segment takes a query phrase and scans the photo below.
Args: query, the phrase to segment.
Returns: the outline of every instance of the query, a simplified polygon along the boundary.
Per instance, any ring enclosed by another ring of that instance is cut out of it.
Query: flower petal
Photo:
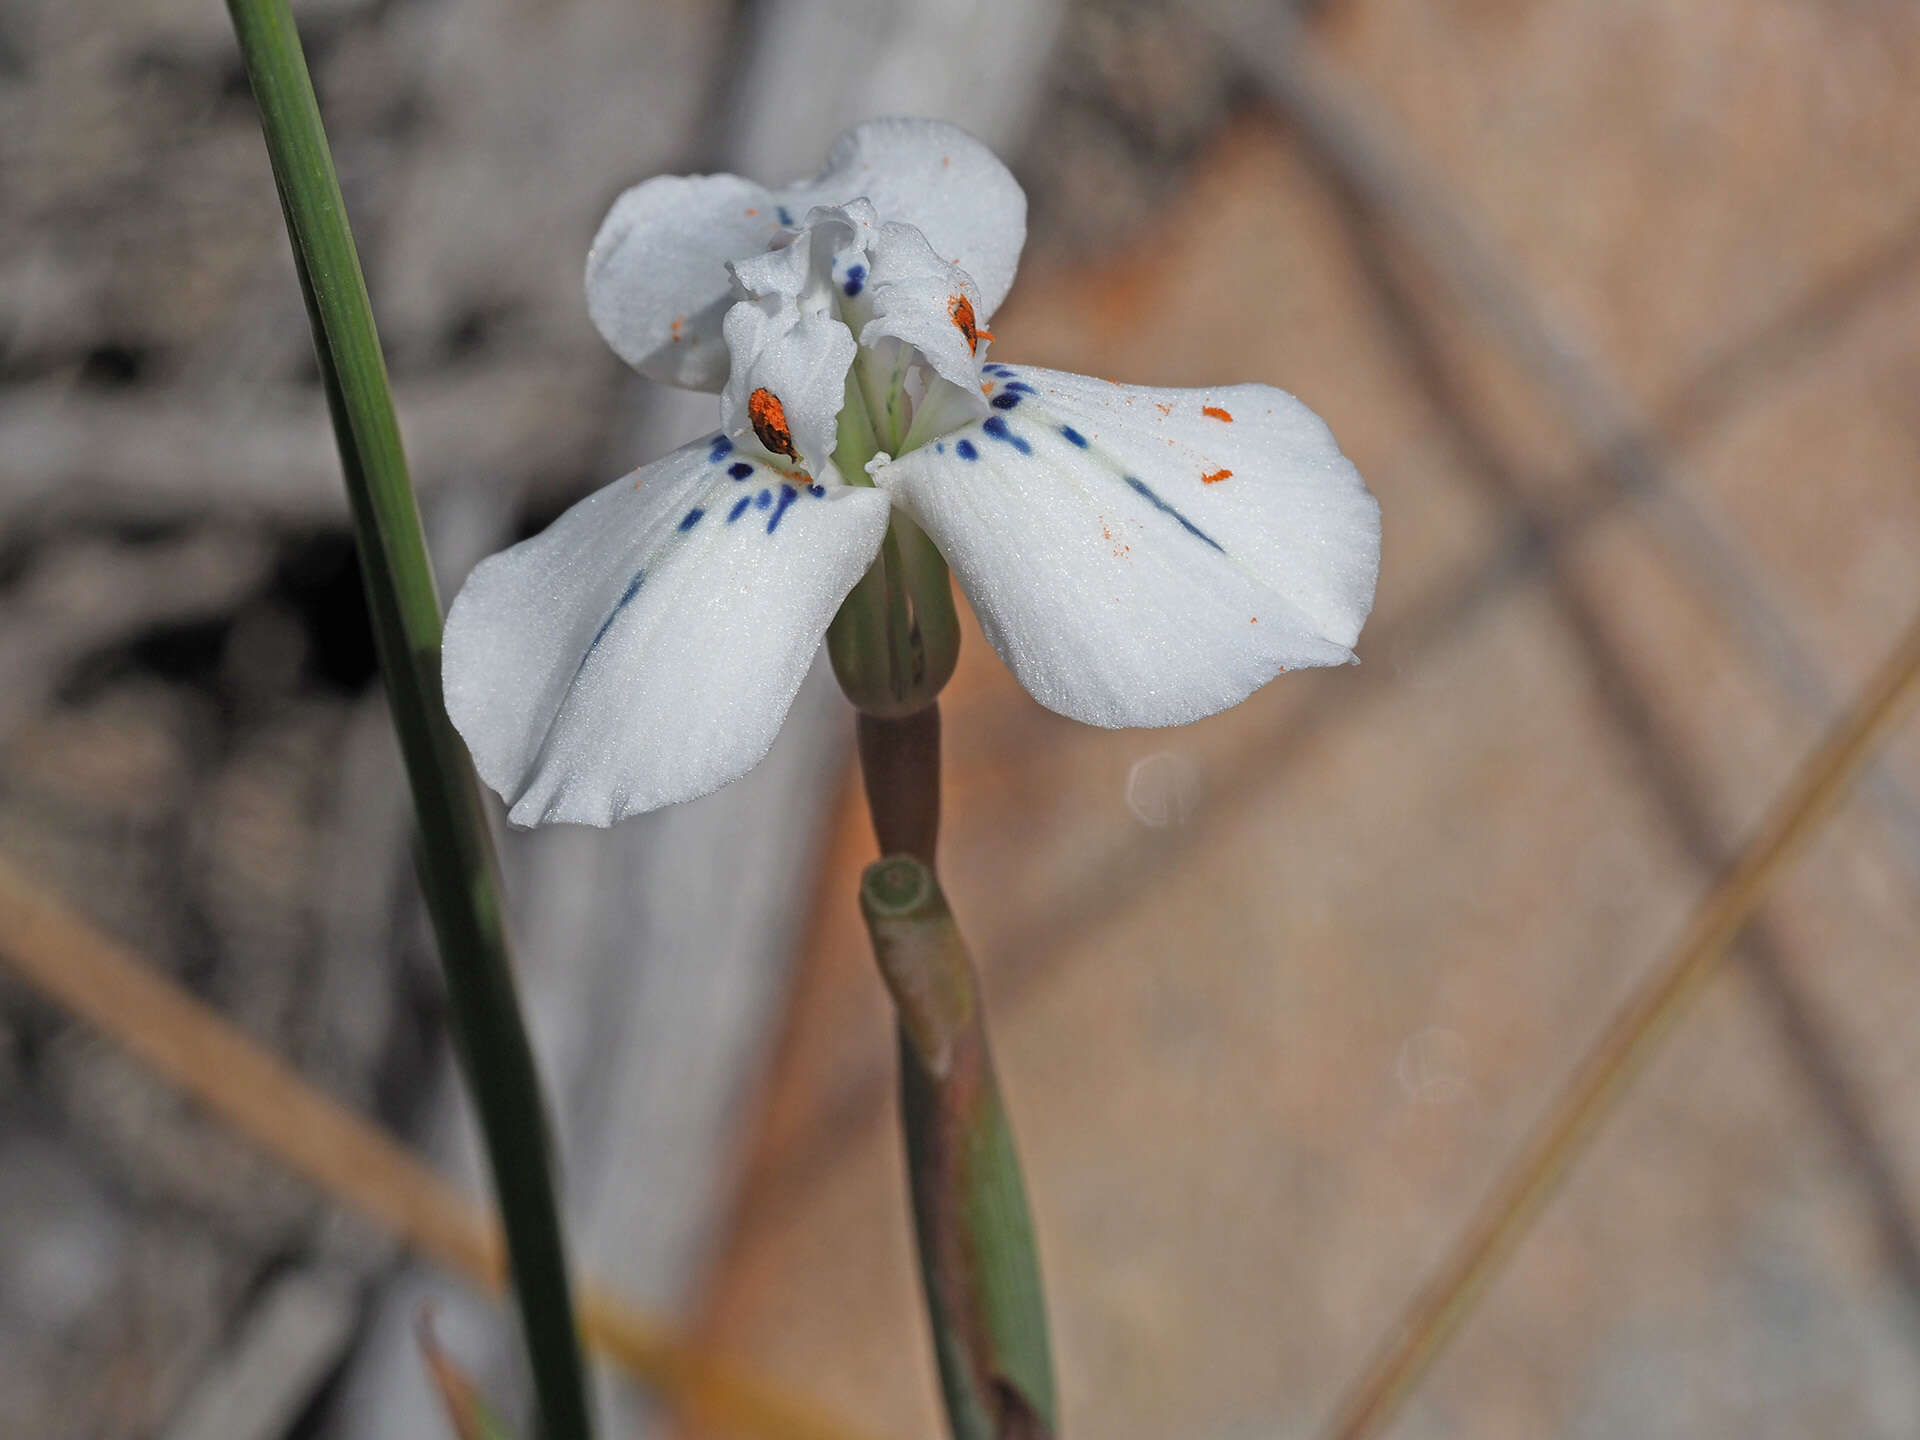
[[[893,222],[882,225],[873,252],[871,277],[872,317],[859,332],[860,345],[873,347],[883,338],[896,338],[919,352],[941,377],[971,395],[979,395],[981,351],[991,337],[980,333],[984,303],[975,283],[963,270],[939,258],[917,228]]]
[[[894,119],[868,122],[841,135],[819,176],[775,190],[729,174],[653,177],[617,198],[592,244],[585,273],[589,315],[611,347],[643,374],[666,383],[718,391],[728,375],[721,320],[733,299],[727,264],[763,254],[785,231],[798,228],[809,209],[871,198],[880,220],[900,220],[920,228],[940,255],[968,272],[980,289],[982,324],[1006,296],[1024,243],[1026,203],[1018,182],[984,144],[944,121]]]
[[[722,425],[737,434],[751,428],[769,455],[784,455],[813,477],[827,476],[836,436],[836,418],[845,401],[847,373],[858,348],[846,325],[826,312],[803,314],[786,295],[736,303],[728,312],[724,329],[732,363],[722,399]]]
[[[574,822],[600,825],[714,790],[750,770],[767,753],[837,607],[876,555],[888,522],[889,504],[874,490],[836,485],[792,486],[721,436],[685,448],[585,498],[541,534],[481,563],[449,611],[442,655],[448,713],[467,742],[482,778],[507,799],[514,824]]]
[[[661,176],[630,188],[616,200],[592,244],[586,266],[586,292],[590,317],[614,351],[648,378],[694,389],[718,391],[727,379],[728,361],[721,323],[734,298],[726,263],[764,252],[794,220],[766,188],[733,175]]]
[[[952,123],[922,119],[891,118],[868,121],[845,132],[835,143],[821,173],[811,181],[786,188],[779,197],[798,214],[809,205],[839,204],[861,195],[871,200],[881,221],[902,221],[922,231],[939,255],[968,273],[980,290],[982,324],[1003,301],[1012,284],[1026,232],[1026,198],[1017,181],[987,146]]]
[[[1379,509],[1323,423],[1298,400],[1269,386],[1243,385],[1209,391],[1140,389],[1058,372],[989,364],[991,415],[873,470],[874,480],[926,529],[954,570],[995,649],[1040,703],[1073,718],[1106,727],[1180,725],[1233,705],[1285,668],[1346,663],[1372,603],[1379,558]]]

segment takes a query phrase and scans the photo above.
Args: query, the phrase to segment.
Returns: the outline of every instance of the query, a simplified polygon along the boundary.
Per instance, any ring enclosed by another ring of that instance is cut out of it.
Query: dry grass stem
[[[335,1200],[390,1230],[417,1253],[497,1294],[504,1285],[503,1249],[497,1225],[482,1217],[446,1180],[381,1131],[310,1086],[290,1068],[16,869],[0,860],[0,955],[32,988],[108,1034],[155,1071]],[[822,1412],[818,1407],[690,1346],[660,1322],[636,1314],[589,1284],[581,1292],[579,1322],[589,1344],[665,1397],[685,1415],[770,1440],[868,1440],[861,1433]]]
[[[1542,1124],[1536,1129],[1439,1272],[1390,1331],[1390,1338],[1344,1400],[1326,1433],[1341,1440],[1357,1440],[1376,1434],[1392,1419],[1492,1281],[1632,1079],[1707,980],[1785,867],[1805,849],[1920,691],[1920,617],[1916,617],[1858,699],[1801,769],[1741,856],[1700,907],[1680,942],[1608,1026]]]

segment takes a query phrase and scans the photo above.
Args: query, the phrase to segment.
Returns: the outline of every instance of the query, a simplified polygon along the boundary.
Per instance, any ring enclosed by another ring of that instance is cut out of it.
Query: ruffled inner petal
[[[858,332],[862,346],[874,346],[887,337],[913,347],[944,380],[964,391],[977,394],[981,383],[980,365],[992,336],[985,331],[984,302],[976,283],[964,270],[939,258],[920,231],[901,223],[883,224],[873,248],[870,280],[872,316]]]
[[[709,792],[747,772],[767,752],[840,602],[875,557],[888,522],[889,506],[878,492],[832,484],[798,484],[724,435],[691,445],[587,497],[541,534],[477,566],[449,612],[442,656],[447,707],[485,782],[505,797],[513,823],[575,822],[599,825]]]
[[[989,415],[872,470],[875,482],[927,530],[948,560],[996,649],[1035,698],[1061,714],[1102,726],[1171,725],[1195,720],[1236,703],[1285,668],[1346,663],[1372,602],[1379,557],[1379,508],[1321,421],[1298,400],[1271,387],[1244,385],[1209,391],[1140,389],[1057,372],[989,364]]]
[[[836,418],[845,401],[845,380],[858,348],[847,326],[825,310],[803,312],[793,299],[780,295],[738,302],[727,314],[725,332],[731,359],[730,374],[722,396],[722,426],[730,432],[751,432],[770,457],[782,456],[813,479],[828,475],[836,436]]]

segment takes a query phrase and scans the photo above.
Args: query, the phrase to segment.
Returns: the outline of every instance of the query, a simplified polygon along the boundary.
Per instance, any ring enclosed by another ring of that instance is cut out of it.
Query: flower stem
[[[546,1440],[584,1440],[591,1434],[585,1380],[550,1169],[551,1151],[535,1066],[515,993],[490,833],[468,757],[445,714],[439,679],[441,614],[372,313],[307,67],[286,0],[227,0],[257,105],[308,312],[345,476],[379,660],[420,824],[416,857],[446,976],[453,1030],[487,1142]]]
[[[1047,1327],[1037,1254],[1010,1123],[996,1082],[973,967],[932,869],[913,856],[897,855],[874,863],[862,876],[861,902],[878,963],[898,1012],[902,1118],[923,1285],[953,1440],[1049,1440],[1058,1432]]]
[[[937,701],[906,717],[888,718],[857,712],[857,741],[870,812],[882,855],[909,854],[931,868],[935,859],[941,806],[940,763],[941,724]]]

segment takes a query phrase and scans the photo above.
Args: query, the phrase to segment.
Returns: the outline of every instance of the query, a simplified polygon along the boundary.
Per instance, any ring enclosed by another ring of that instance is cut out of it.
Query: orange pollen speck
[[[1172,408],[1171,404],[1156,402],[1156,408],[1165,416],[1170,415]]]
[[[976,353],[982,333],[991,340],[991,332],[980,330],[977,325],[974,309],[965,295],[957,295],[950,298],[949,312],[953,322],[967,340],[971,351]]]
[[[782,404],[772,392],[763,387],[752,391],[748,401],[748,413],[753,429],[764,446],[771,452],[785,455],[798,460]]]
[[[1201,477],[1203,484],[1215,484],[1231,477],[1233,473],[1230,469],[1223,468],[1214,472],[1205,474]]]
[[[1203,415],[1225,422],[1231,423],[1233,419],[1232,415],[1223,408],[1215,406],[1206,406],[1201,409]]]

